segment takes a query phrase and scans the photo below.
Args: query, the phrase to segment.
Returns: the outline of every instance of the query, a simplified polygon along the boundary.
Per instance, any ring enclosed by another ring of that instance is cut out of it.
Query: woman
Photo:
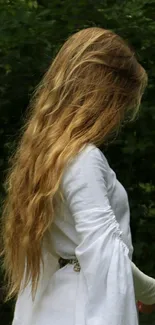
[[[98,147],[108,141],[117,132],[124,121],[131,120],[136,116],[147,81],[147,75],[142,66],[138,63],[134,53],[120,37],[111,31],[95,27],[82,30],[70,37],[63,46],[45,75],[32,100],[30,113],[20,143],[12,161],[12,165],[6,181],[8,194],[4,209],[3,218],[4,266],[8,280],[8,299],[17,295],[13,325],[120,325],[138,325],[136,300],[151,304],[155,304],[155,280],[145,275],[131,262],[133,250],[129,222],[129,210],[127,194],[122,185],[118,181],[105,156]]]

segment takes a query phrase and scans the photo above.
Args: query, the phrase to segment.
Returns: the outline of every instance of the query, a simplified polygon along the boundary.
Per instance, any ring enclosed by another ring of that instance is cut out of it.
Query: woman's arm
[[[84,152],[72,162],[66,171],[62,180],[63,189],[65,200],[74,222],[78,237],[78,244],[75,250],[76,255],[81,267],[80,276],[86,286],[87,296],[84,313],[86,325],[138,325],[138,321],[133,280],[131,262],[129,255],[129,249],[122,240],[120,228],[109,202],[107,190],[107,177],[108,169],[106,161],[98,148]]]
[[[137,301],[140,301],[145,304],[150,305],[155,304],[155,279],[152,279],[154,278],[148,276],[138,269],[134,263],[132,262],[131,262],[133,277],[134,282],[135,296]]]

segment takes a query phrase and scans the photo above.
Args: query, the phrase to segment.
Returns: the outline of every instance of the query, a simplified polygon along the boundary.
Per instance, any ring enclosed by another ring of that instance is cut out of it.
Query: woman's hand
[[[139,312],[146,314],[151,314],[154,310],[155,312],[155,304],[151,305],[147,305],[142,303],[143,302],[138,302],[137,305],[138,303],[138,308]]]

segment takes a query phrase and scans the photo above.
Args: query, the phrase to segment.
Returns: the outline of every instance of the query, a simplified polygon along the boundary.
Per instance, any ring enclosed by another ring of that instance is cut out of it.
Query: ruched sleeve
[[[81,266],[81,271],[84,275],[87,288],[87,298],[85,313],[85,325],[137,325],[138,321],[131,264],[128,254],[129,250],[125,243],[122,241],[120,228],[109,202],[107,190],[107,167],[106,160],[98,148],[92,150],[81,154],[78,158],[73,161],[64,175],[63,182],[63,190],[66,201],[75,223],[75,227],[79,237],[79,244],[76,248],[75,252]],[[122,200],[127,200],[126,196],[122,196]]]

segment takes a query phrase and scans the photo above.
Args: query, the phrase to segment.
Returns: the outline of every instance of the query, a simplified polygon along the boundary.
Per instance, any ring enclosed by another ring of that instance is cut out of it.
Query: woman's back
[[[50,239],[51,237],[49,252],[45,249],[44,253],[45,263],[45,273],[40,281],[35,301],[28,305],[23,325],[42,325],[43,321],[47,325],[55,324],[56,325],[85,325],[85,313],[86,303],[89,298],[89,285],[93,285],[91,278],[100,278],[99,266],[103,268],[101,277],[102,285],[98,291],[96,298],[101,300],[101,305],[105,294],[107,271],[102,260],[101,253],[108,259],[108,253],[103,246],[103,253],[98,242],[100,235],[103,242],[108,241],[108,235],[107,230],[112,226],[113,236],[116,237],[129,253],[131,259],[133,250],[129,223],[129,211],[128,200],[126,192],[116,178],[115,174],[110,168],[106,159],[100,150],[96,146],[89,144],[81,151],[68,167],[63,176],[62,186],[68,201],[58,204],[55,219],[50,232]],[[79,273],[74,270],[74,265],[68,264],[60,269],[57,263],[58,258],[71,259],[76,256],[81,243],[81,233],[83,241],[87,241],[87,248],[84,243],[79,256],[79,263],[84,257],[84,263],[82,268]],[[27,288],[18,299],[18,303],[15,312],[15,318],[18,320],[19,324],[23,314],[23,308],[29,299]],[[106,192],[95,189],[96,182],[103,182],[104,178],[106,182],[107,196],[112,210],[107,211],[107,206],[104,204]],[[116,254],[109,261],[116,267],[111,269],[111,275],[109,275],[112,281],[114,275],[118,274],[118,269],[117,262],[119,251],[117,253],[117,240],[116,243]],[[80,219],[79,205],[81,210],[81,219],[79,228],[77,225],[75,215],[78,214]],[[92,256],[93,263],[89,271],[85,266],[89,265],[89,258]],[[100,219],[96,225],[94,221],[99,211],[101,215]],[[103,307],[102,316],[106,318],[109,312]],[[122,274],[117,280],[120,286],[124,279]],[[74,216],[69,208],[70,203],[75,209]],[[87,272],[91,273],[90,281],[87,282]],[[56,257],[54,270],[53,265],[53,258],[51,254]],[[101,200],[103,205],[96,207],[97,202]],[[103,172],[98,179],[98,172],[100,168]],[[87,251],[90,244],[91,256]],[[132,289],[132,277],[129,281]],[[106,210],[106,220],[103,219]],[[84,226],[84,231],[79,229]],[[86,216],[87,220],[83,220]]]

